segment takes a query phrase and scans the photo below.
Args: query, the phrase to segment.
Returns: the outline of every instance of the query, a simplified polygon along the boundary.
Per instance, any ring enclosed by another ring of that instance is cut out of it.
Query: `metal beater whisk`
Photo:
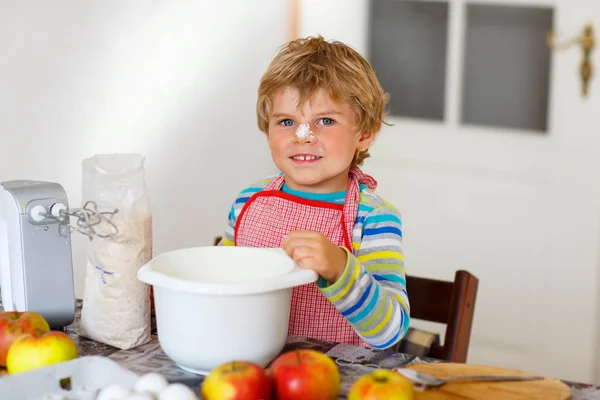
[[[111,220],[119,210],[99,212],[97,205],[94,201],[87,201],[82,208],[69,208],[60,210],[59,217],[48,214],[45,216],[58,220],[60,224],[68,225],[71,230],[75,230],[87,236],[92,240],[94,236],[102,238],[108,238],[116,235],[120,232],[117,227]],[[93,227],[105,224],[110,227],[109,233],[100,233]],[[75,221],[73,224],[73,218]]]

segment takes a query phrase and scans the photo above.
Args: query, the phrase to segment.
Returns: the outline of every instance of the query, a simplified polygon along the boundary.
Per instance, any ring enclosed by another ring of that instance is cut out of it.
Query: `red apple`
[[[210,373],[204,380],[201,387],[201,398],[204,400],[270,400],[272,390],[271,383],[265,370],[259,366],[251,362],[245,361],[234,361],[222,364],[213,369]]]
[[[399,373],[391,370],[381,369],[361,377],[354,382],[348,394],[348,400],[414,400],[416,396],[414,388],[411,382]]]
[[[269,368],[269,374],[272,379],[277,400],[334,400],[338,397],[340,390],[340,374],[336,364],[330,357],[319,351],[308,349],[298,349],[281,354],[271,364]]]
[[[73,359],[78,358],[78,351],[75,343],[66,333],[59,331],[55,331],[43,332],[39,331],[34,333],[23,334],[16,339],[9,349],[6,361],[7,370],[9,374],[13,374],[30,370]]]
[[[20,335],[27,333],[32,333],[37,331],[46,332],[50,330],[48,323],[40,314],[33,312],[24,312],[13,311],[9,312],[0,312],[0,367],[6,367],[6,358],[9,348]]]

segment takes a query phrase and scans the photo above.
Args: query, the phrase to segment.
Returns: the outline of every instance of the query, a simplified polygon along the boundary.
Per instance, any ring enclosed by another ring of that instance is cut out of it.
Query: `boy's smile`
[[[301,166],[304,165],[311,165],[319,161],[322,157],[317,155],[309,154],[298,154],[291,157],[290,157],[295,165]]]
[[[348,182],[348,171],[357,150],[363,151],[368,149],[374,138],[374,133],[358,134],[354,127],[357,119],[357,114],[349,104],[335,103],[324,89],[317,90],[311,100],[298,107],[298,91],[290,86],[279,91],[273,98],[269,124],[268,141],[275,164],[285,175],[287,186],[294,190],[322,193],[342,191],[346,189]],[[308,124],[313,134],[298,137],[295,132],[301,124]]]

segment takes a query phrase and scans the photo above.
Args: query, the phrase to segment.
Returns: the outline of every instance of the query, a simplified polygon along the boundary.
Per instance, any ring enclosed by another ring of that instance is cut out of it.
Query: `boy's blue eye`
[[[324,125],[332,125],[334,123],[333,119],[329,118],[321,118],[318,123]]]
[[[293,126],[293,121],[290,119],[285,119],[281,121],[278,123],[284,126]]]

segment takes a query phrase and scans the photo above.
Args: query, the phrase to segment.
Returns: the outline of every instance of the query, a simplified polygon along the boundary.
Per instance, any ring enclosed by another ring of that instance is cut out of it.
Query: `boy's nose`
[[[294,139],[294,143],[305,143],[312,144],[317,142],[317,138],[313,134],[310,128],[310,125],[306,123],[299,125],[295,133]]]
[[[318,141],[317,137],[311,133],[307,135],[307,136],[299,138],[298,136],[294,136],[293,142],[296,144],[314,144]]]

